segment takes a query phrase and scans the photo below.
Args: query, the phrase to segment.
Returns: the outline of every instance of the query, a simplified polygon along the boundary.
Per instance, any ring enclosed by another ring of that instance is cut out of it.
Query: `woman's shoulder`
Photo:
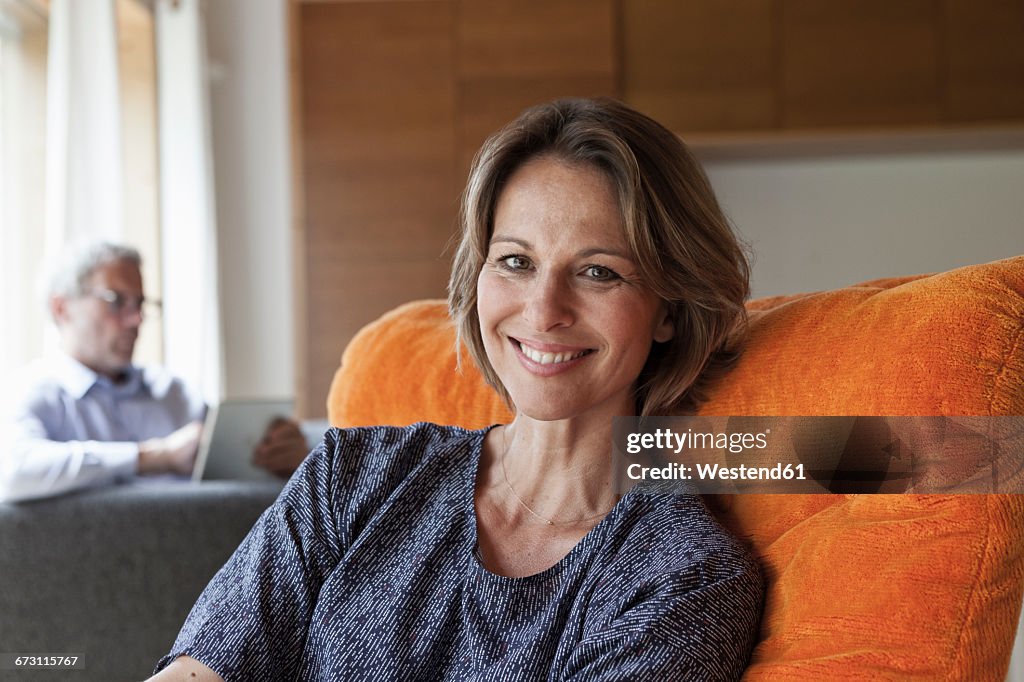
[[[480,437],[486,431],[474,431],[460,427],[421,422],[405,426],[390,426],[386,425],[328,429],[324,436],[323,449],[349,463],[369,459],[380,465],[392,460],[407,460],[420,461],[424,456],[438,453]]]
[[[320,466],[329,471],[335,490],[351,493],[373,490],[383,493],[395,488],[413,471],[427,462],[439,459],[453,463],[462,462],[467,464],[486,431],[475,431],[458,427],[421,422],[407,426],[375,426],[329,429],[312,456],[319,460]]]
[[[613,554],[617,560],[631,565],[635,576],[649,578],[667,574],[699,576],[702,581],[739,580],[760,587],[761,579],[759,565],[748,546],[719,523],[698,495],[655,489],[640,489],[632,490],[623,501],[627,502],[612,530]]]

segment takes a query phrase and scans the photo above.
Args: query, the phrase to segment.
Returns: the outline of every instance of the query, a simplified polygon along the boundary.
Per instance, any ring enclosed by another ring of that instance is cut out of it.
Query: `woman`
[[[513,423],[476,432],[427,424],[330,431],[198,601],[156,679],[736,679],[742,672],[756,636],[763,589],[756,565],[710,516],[698,497],[640,487],[617,499],[612,486],[611,426],[614,415],[678,413],[695,407],[708,378],[730,363],[748,289],[747,264],[702,171],[678,139],[655,122],[614,101],[564,100],[531,109],[486,142],[476,160],[463,198],[462,235],[449,287],[451,314],[474,362],[515,410]]]

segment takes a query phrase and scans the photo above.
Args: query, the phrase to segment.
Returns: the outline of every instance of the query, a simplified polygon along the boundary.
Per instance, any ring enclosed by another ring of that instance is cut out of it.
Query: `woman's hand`
[[[187,656],[180,656],[159,673],[149,678],[149,682],[224,682],[222,678],[215,672],[202,663]]]

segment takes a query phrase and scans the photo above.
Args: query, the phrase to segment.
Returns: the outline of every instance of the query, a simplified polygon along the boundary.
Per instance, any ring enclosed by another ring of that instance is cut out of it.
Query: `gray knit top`
[[[475,479],[485,432],[419,423],[406,428],[378,427],[329,431],[197,601],[170,652],[157,665],[158,670],[183,653],[200,660],[227,680],[730,680],[739,679],[756,640],[764,585],[756,562],[709,514],[699,497],[635,487],[556,565],[536,575],[512,579],[490,573],[476,559]]]

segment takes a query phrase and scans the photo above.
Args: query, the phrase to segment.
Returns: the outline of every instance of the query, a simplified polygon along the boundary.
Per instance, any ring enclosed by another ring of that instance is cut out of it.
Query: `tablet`
[[[204,425],[197,456],[192,475],[192,481],[211,480],[226,480],[281,481],[276,476],[253,465],[252,459],[253,450],[262,437],[267,427],[275,418],[282,417],[289,418],[293,410],[293,401],[289,399],[229,399],[209,409]]]

